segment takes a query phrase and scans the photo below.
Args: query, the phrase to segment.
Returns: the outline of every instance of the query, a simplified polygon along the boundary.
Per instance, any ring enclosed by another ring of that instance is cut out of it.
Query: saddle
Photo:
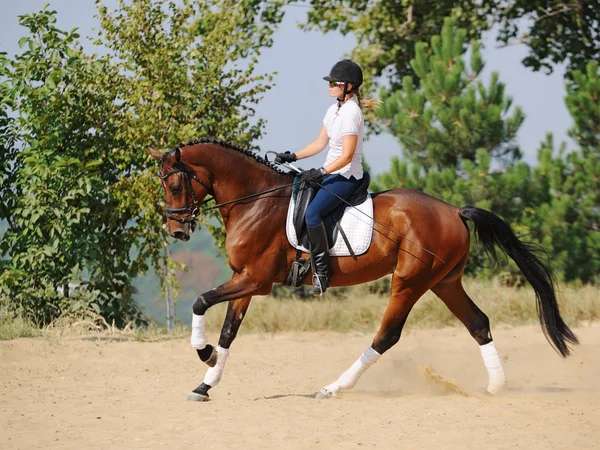
[[[342,203],[324,218],[328,241],[329,254],[333,256],[354,256],[362,254],[369,248],[372,236],[373,208],[372,200],[368,192],[368,188],[370,181],[370,175],[365,171],[363,177],[350,197],[346,201],[352,206]],[[315,184],[308,182],[301,182],[298,175],[293,185],[286,225],[286,232],[290,243],[297,251],[296,256],[284,285],[299,287],[310,268],[310,261],[300,257],[303,252],[307,252],[310,247],[305,219],[306,210],[320,188]]]
[[[309,245],[308,235],[305,222],[305,214],[309,205],[315,197],[320,187],[315,184],[308,182],[300,182],[299,174],[297,175],[292,190],[292,195],[295,200],[295,208],[293,214],[293,223],[299,244],[308,249]],[[350,254],[354,254],[344,231],[339,224],[348,205],[343,202],[324,218],[324,223],[327,233],[329,248],[333,247],[340,232],[348,247]],[[367,199],[368,193],[368,188],[371,180],[369,173],[365,171],[359,184],[349,198],[345,200],[351,205],[356,206],[361,204]]]

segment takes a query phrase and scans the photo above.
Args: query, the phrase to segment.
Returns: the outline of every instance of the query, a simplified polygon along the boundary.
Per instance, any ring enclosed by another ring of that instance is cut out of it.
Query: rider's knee
[[[323,220],[320,213],[316,209],[316,207],[313,211],[309,206],[305,214],[305,221],[308,227],[314,227],[319,225]]]

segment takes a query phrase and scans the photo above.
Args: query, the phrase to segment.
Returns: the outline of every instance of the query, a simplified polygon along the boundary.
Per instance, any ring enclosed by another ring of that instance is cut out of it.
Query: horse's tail
[[[499,262],[495,250],[495,245],[499,246],[504,253],[513,259],[527,280],[532,286],[536,294],[537,299],[536,308],[544,334],[553,347],[565,358],[571,353],[567,343],[578,344],[578,339],[564,322],[560,315],[554,288],[554,274],[533,254],[544,250],[533,244],[520,241],[506,222],[491,212],[472,206],[466,206],[459,211],[461,219],[473,221],[475,228],[475,233],[483,247],[494,263]]]

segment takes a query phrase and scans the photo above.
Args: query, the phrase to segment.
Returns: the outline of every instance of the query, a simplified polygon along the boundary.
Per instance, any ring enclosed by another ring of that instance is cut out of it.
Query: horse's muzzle
[[[183,230],[177,230],[172,233],[172,237],[183,241],[188,241],[190,238],[190,233]]]
[[[176,222],[170,219],[169,227],[170,235],[174,238],[185,242],[189,240],[191,235],[191,229],[189,221],[184,223]]]

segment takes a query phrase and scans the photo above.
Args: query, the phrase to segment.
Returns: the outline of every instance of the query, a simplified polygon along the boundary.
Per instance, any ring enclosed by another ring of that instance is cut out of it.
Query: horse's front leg
[[[266,283],[259,282],[246,271],[239,272],[228,282],[210,291],[199,295],[193,306],[192,333],[190,342],[192,347],[196,349],[200,359],[208,364],[210,368],[203,384],[194,390],[189,399],[202,400],[198,398],[191,398],[196,394],[203,396],[204,400],[208,399],[208,389],[215,386],[219,381],[228,355],[229,347],[236,335],[252,295],[256,293],[268,293],[270,286]],[[205,329],[205,312],[212,306],[220,302],[236,300],[230,304],[223,328],[218,348],[214,349],[212,345],[207,345]]]
[[[190,343],[193,348],[197,350],[200,359],[211,366],[215,365],[215,356],[213,347],[207,344],[205,329],[205,312],[212,306],[221,302],[239,299],[263,292],[268,293],[270,290],[266,283],[260,283],[246,272],[242,272],[234,275],[232,279],[220,286],[198,296],[196,301],[193,306],[192,331]]]
[[[220,382],[229,353],[229,349],[231,344],[235,338],[248,308],[251,298],[252,297],[248,296],[234,301],[230,301],[228,307],[227,312],[221,332],[218,346],[214,352],[214,363],[209,368],[201,385],[194,389],[188,398],[191,401],[206,401],[209,399],[208,390],[215,386]]]

